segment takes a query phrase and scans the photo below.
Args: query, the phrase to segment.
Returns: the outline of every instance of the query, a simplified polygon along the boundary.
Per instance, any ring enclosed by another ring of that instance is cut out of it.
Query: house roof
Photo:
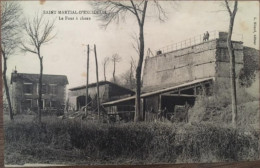
[[[154,91],[141,94],[141,98],[142,98],[158,94],[164,93],[175,90],[176,89],[178,89],[190,86],[195,85],[199,83],[205,82],[209,81],[214,80],[214,77],[209,77],[211,78],[207,78],[199,79],[189,82],[175,86],[169,87]],[[135,99],[135,96],[130,96],[132,97],[129,97],[113,101],[103,103],[102,105],[106,106],[107,105],[111,105],[134,99]]]
[[[42,83],[57,84],[68,84],[68,80],[66,75],[55,75],[47,74],[43,74],[42,79]],[[19,73],[14,73],[16,72],[12,73],[11,78],[11,84],[17,80],[21,79],[33,82],[38,82],[40,75],[38,74]]]
[[[107,81],[99,81],[98,84],[99,82],[99,86],[107,84],[117,86],[115,87],[119,87],[121,88],[129,91],[130,92],[135,93],[133,90],[126,88],[115,83]],[[86,88],[86,85],[82,85],[80,86],[71,88],[68,90],[72,91],[84,89]],[[97,83],[95,82],[96,83],[92,83],[88,84],[88,88],[95,87],[96,87]]]

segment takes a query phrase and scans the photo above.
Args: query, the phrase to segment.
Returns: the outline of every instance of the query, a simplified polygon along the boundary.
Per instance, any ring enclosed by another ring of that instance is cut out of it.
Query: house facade
[[[38,104],[38,100],[39,74],[18,73],[16,70],[11,75],[12,98],[13,109],[15,113],[22,113],[28,111],[37,111]],[[53,110],[61,108],[65,104],[66,88],[67,83],[68,85],[68,80],[66,76],[62,75],[55,75],[43,74],[42,79],[42,105],[41,109],[46,110]]]
[[[227,32],[218,32],[218,36],[209,40],[190,45],[186,47],[165,52],[159,51],[155,56],[146,58],[144,63],[142,92],[141,96],[143,116],[146,120],[152,120],[162,114],[166,118],[170,119],[173,116],[179,116],[178,111],[182,111],[194,105],[197,97],[202,94],[210,97],[214,94],[224,94],[229,96],[221,98],[230,101],[230,73],[230,60],[226,42],[227,36]],[[259,51],[253,48],[243,46],[243,42],[239,41],[232,41],[233,47],[234,46],[236,74],[237,80],[242,69],[248,69],[249,65],[248,62],[259,62]],[[102,105],[108,108],[106,109],[115,108],[124,105],[135,105],[134,96],[105,103]],[[184,41],[181,45],[185,44],[192,41]],[[187,113],[186,113],[183,118],[187,118]],[[120,113],[120,108],[116,111]],[[237,89],[242,89],[244,88],[237,87]]]

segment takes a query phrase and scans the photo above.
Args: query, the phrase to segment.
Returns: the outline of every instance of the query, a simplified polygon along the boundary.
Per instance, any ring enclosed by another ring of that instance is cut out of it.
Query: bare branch
[[[21,49],[23,52],[30,52],[36,54],[38,53],[34,50],[32,49],[30,49],[30,48],[26,46],[22,43],[21,46],[22,46]]]
[[[158,19],[163,22],[167,17],[166,14],[165,10],[163,9],[161,5],[158,1],[154,0],[155,8],[156,10],[157,8],[158,14]]]
[[[132,46],[137,53],[138,55],[140,51],[140,45],[139,40],[136,34],[134,34],[132,35],[131,36],[134,42],[132,42]]]
[[[136,6],[133,2],[134,1],[130,0],[131,3],[133,7],[135,15],[137,19],[139,25],[141,25],[141,21],[137,11]]]
[[[135,70],[136,68],[136,61],[134,60],[132,56],[131,57],[131,63],[134,67]]]
[[[3,55],[3,52],[6,58],[15,53],[18,46],[21,41],[20,42],[21,36],[21,22],[20,17],[22,13],[22,10],[20,6],[17,2],[1,2],[1,50]]]
[[[109,57],[105,57],[102,63],[103,63],[104,67],[105,66],[109,63],[110,59]]]
[[[55,21],[53,20],[54,21],[47,20],[49,21],[44,21],[43,15],[40,15],[40,17],[37,13],[36,17],[31,20],[28,19],[26,24],[24,26],[25,31],[27,35],[28,39],[24,42],[23,43],[21,47],[21,50],[25,52],[30,52],[36,54],[41,58],[40,54],[40,50],[41,46],[42,45],[49,42],[50,41],[54,38],[56,34],[54,35],[50,35],[52,34],[54,29],[54,25]],[[31,46],[32,47],[30,47],[24,44],[26,43]]]
[[[230,17],[232,14],[232,13],[230,9],[229,4],[227,0],[225,0],[227,10],[228,10]]]
[[[122,58],[116,53],[117,54],[113,54],[112,57],[112,61],[115,62],[120,62]]]

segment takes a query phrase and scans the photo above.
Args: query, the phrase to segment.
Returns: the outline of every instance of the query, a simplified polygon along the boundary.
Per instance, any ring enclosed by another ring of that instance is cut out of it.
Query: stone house
[[[131,90],[114,83],[107,81],[100,81],[99,84],[99,93],[100,103],[102,103],[127,97],[132,96],[135,92]],[[86,85],[81,85],[83,86],[80,86],[72,88],[69,89],[68,97],[70,105],[73,110],[78,110],[82,107],[86,105]],[[92,83],[88,85],[88,92],[90,99],[94,100],[97,94],[97,83]]]
[[[11,74],[12,100],[13,108],[15,113],[20,113],[25,112],[30,110],[33,111],[37,111],[38,103],[38,86],[39,74],[17,73],[19,72],[15,71]],[[53,110],[58,109],[64,106],[66,93],[66,86],[68,83],[68,78],[64,75],[57,75],[43,74],[42,79],[42,110]]]
[[[142,77],[143,83],[141,96],[143,116],[146,120],[152,120],[162,114],[166,118],[170,118],[174,115],[176,116],[180,109],[186,109],[194,105],[196,99],[199,95],[204,94],[210,97],[214,94],[223,92],[230,96],[230,65],[228,51],[226,43],[227,33],[225,32],[218,32],[218,37],[205,41],[190,45],[186,47],[165,52],[159,51],[155,56],[146,58],[144,64],[143,76]],[[242,69],[246,69],[251,65],[248,65],[249,60],[259,62],[259,51],[253,48],[243,46],[243,42],[239,41],[232,41],[235,52],[235,60],[236,72],[237,78]],[[121,108],[117,108],[123,105],[134,106],[135,102],[135,96],[130,97],[113,101],[104,103],[103,104],[108,110],[112,108],[117,109],[115,113],[120,113]],[[185,119],[187,116],[183,115]],[[115,112],[110,110],[111,113]]]

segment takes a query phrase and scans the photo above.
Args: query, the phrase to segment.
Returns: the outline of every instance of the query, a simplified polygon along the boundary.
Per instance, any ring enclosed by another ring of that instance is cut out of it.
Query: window
[[[46,84],[42,84],[42,88],[41,91],[42,89],[42,94],[46,94],[47,92],[47,85]],[[39,84],[37,84],[37,94],[39,94],[38,90],[39,88]]]
[[[49,93],[53,95],[57,94],[57,85],[55,84],[50,84],[49,88],[49,90],[50,88]]]
[[[40,109],[44,109],[45,107],[45,99],[43,99],[41,100]],[[37,106],[39,103],[38,98],[37,100]]]
[[[58,106],[58,105],[57,101],[50,101],[50,107],[55,108],[59,107]]]
[[[33,84],[31,83],[24,83],[23,88],[24,95],[25,94],[32,94],[33,92]]]
[[[42,94],[46,94],[47,92],[47,85],[46,84],[42,84]]]
[[[32,108],[32,99],[25,99],[23,103],[23,109],[27,110]]]

